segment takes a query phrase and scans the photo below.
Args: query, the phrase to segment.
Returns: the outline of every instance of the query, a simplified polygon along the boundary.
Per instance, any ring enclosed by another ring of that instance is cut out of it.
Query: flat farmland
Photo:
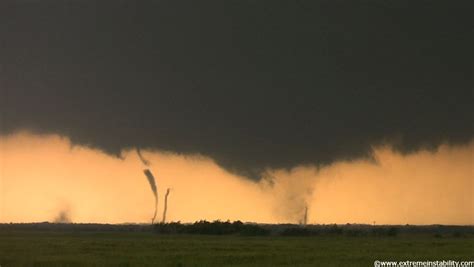
[[[162,235],[151,232],[101,232],[23,231],[1,229],[0,234],[0,263],[1,267],[18,266],[373,266],[374,260],[471,260],[474,253],[474,239],[472,235],[464,236],[437,236],[429,234],[401,234],[397,236],[347,236],[343,235],[329,236],[277,236],[201,235]]]

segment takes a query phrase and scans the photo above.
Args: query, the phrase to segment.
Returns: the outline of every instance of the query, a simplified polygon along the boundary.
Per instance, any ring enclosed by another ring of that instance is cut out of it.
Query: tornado
[[[157,214],[158,200],[158,194],[157,187],[154,176],[153,175],[149,169],[144,169],[143,171],[149,182],[150,186],[155,198],[155,205],[154,214],[152,220],[152,225],[154,222]]]
[[[164,208],[163,212],[162,223],[165,223],[166,219],[167,208],[168,198],[170,192],[170,188],[168,188],[165,195],[164,204]]]
[[[152,220],[152,225],[154,222],[157,214],[158,200],[158,192],[155,178],[149,169],[144,169],[143,171],[149,183],[155,199],[155,205],[154,214]],[[141,153],[139,148],[137,146],[136,151],[141,162],[147,167],[149,167],[150,163],[149,161],[145,159]]]
[[[303,220],[303,224],[306,225],[307,225],[308,215],[308,207],[306,204],[305,208]]]

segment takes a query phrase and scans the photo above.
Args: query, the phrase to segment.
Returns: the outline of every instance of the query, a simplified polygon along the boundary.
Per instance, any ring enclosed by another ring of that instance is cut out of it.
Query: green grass
[[[11,231],[2,231],[0,235],[0,267],[19,266],[373,266],[373,260],[471,260],[474,249],[474,237],[448,237],[438,238],[431,235],[419,235],[388,237],[365,236],[361,237],[337,236],[289,237],[196,236],[174,235],[158,235],[150,233],[118,232],[97,233],[45,232],[29,231],[25,232]]]

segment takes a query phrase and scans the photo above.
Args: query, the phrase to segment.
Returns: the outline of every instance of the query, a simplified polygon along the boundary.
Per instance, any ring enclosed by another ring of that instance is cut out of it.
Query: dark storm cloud
[[[371,145],[387,140],[395,140],[399,149],[409,151],[443,142],[464,142],[472,137],[472,9],[467,1],[358,0],[278,1],[181,1],[4,0],[0,3],[1,65],[1,96],[2,133],[9,133],[21,129],[68,135],[76,143],[89,145],[117,155],[124,148],[136,147],[163,149],[181,153],[200,153],[211,157],[227,169],[254,177],[266,167],[291,167],[297,164],[324,163],[366,155]]]

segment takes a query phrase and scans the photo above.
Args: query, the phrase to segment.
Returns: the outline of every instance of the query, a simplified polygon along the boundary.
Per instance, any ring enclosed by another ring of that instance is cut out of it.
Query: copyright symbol
[[[374,267],[379,267],[380,265],[380,261],[376,260],[375,262],[374,260]]]

